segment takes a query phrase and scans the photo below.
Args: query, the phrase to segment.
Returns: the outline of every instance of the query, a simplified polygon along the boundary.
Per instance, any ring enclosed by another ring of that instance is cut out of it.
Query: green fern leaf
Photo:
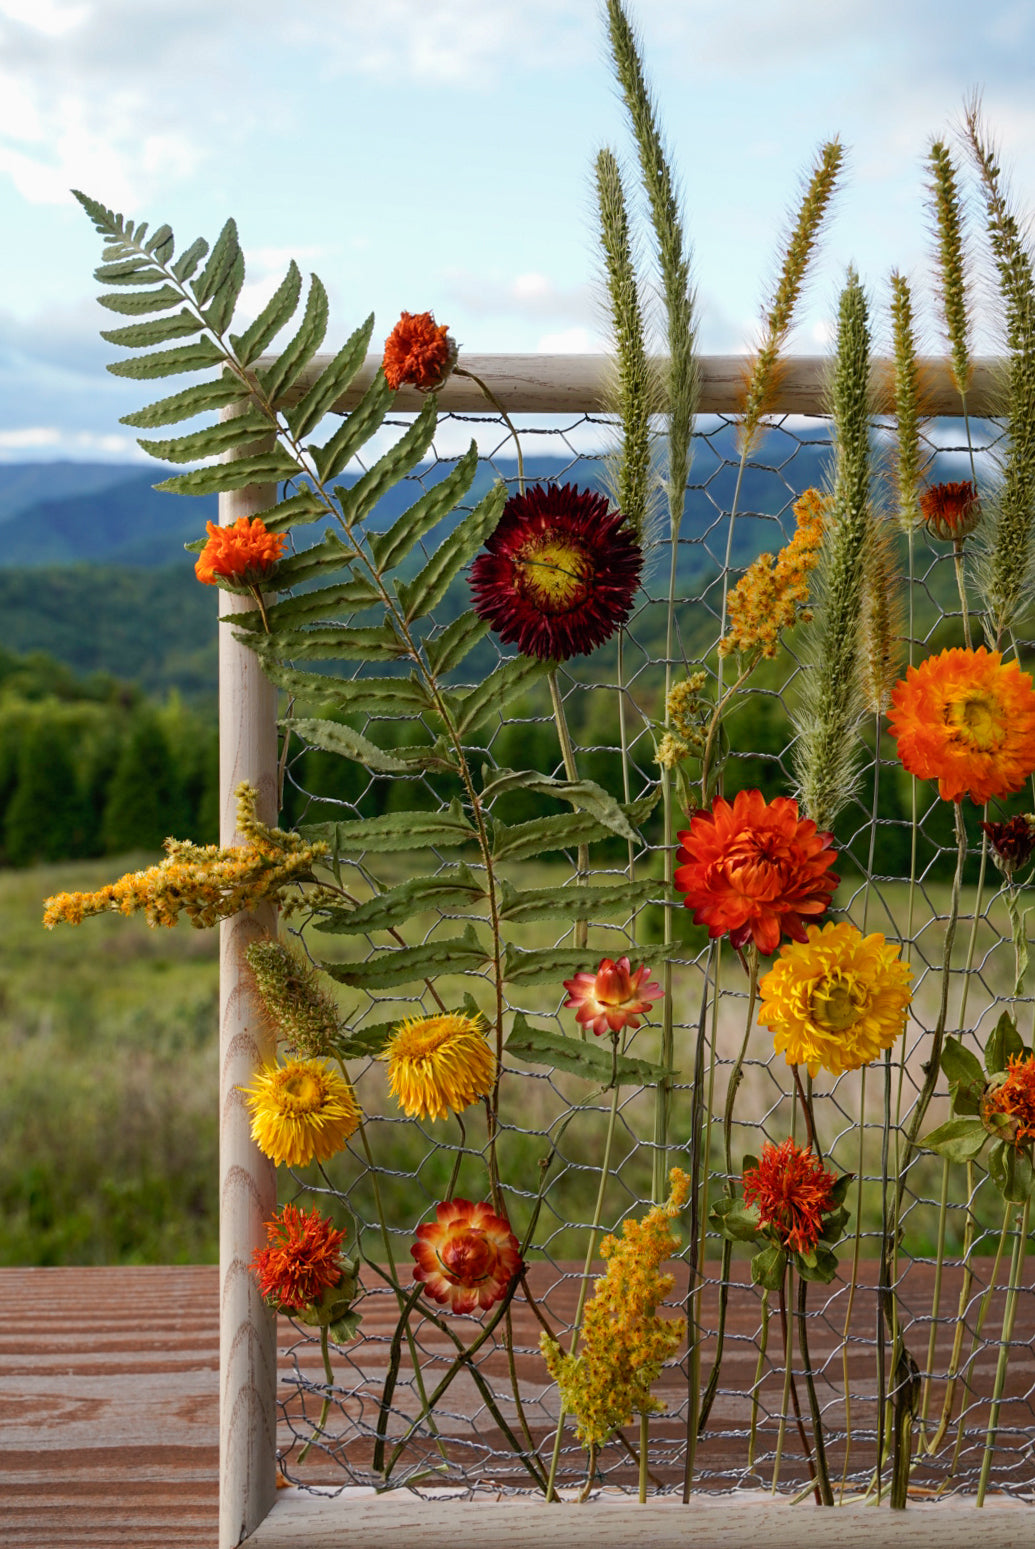
[[[325,289],[317,276],[312,274],[306,307],[300,327],[279,357],[267,368],[257,374],[270,400],[277,404],[285,391],[297,378],[322,343],[327,328],[328,304]]]
[[[74,188],[71,192],[90,218],[98,232],[104,236],[109,236],[121,230],[121,216],[117,216],[98,201]]]
[[[428,695],[421,684],[409,677],[360,677],[350,680],[332,679],[329,686],[336,704],[343,713],[396,718],[418,714],[429,709]],[[303,740],[314,740],[305,728],[309,724],[300,721],[291,723]],[[399,761],[403,760],[403,749],[398,751]],[[318,741],[319,747],[328,745]]]
[[[154,486],[157,490],[186,495],[220,493],[252,484],[275,483],[297,472],[297,465],[281,448],[277,447],[267,452],[196,470],[164,480]]]
[[[243,254],[238,250],[231,265],[224,278],[218,286],[204,315],[206,324],[216,335],[222,335],[229,326],[244,282],[245,274],[245,263]]]
[[[190,287],[199,306],[204,307],[211,301],[220,287],[231,274],[240,251],[236,222],[231,217],[225,223],[213,247],[206,264],[199,277]]]
[[[464,815],[459,801],[454,800],[447,809],[437,812],[395,812],[356,821],[301,825],[298,830],[304,838],[328,843],[336,854],[354,858],[365,852],[380,853],[402,852],[425,848],[454,848],[477,841],[477,833]]]
[[[163,271],[155,266],[146,258],[137,254],[132,254],[114,262],[97,267],[94,271],[94,277],[99,283],[109,285],[113,284],[130,287],[165,280],[166,276]]]
[[[289,426],[295,436],[300,438],[310,433],[352,381],[364,360],[374,325],[374,315],[370,314],[366,320],[352,335],[296,406],[288,410],[286,417]]]
[[[185,308],[174,316],[168,316],[115,329],[100,331],[100,337],[109,343],[123,347],[134,348],[148,347],[166,343],[176,338],[187,337],[199,332],[204,324]]]
[[[161,264],[167,265],[174,251],[173,229],[167,224],[159,228],[145,245],[145,251],[151,255]]]
[[[171,267],[171,271],[180,281],[185,283],[195,271],[198,265],[208,252],[208,242],[202,238],[198,238],[180,257]]]
[[[324,497],[307,485],[302,485],[297,493],[256,514],[261,518],[269,531],[278,532],[287,530],[293,526],[307,524],[322,516],[326,518],[329,513],[328,504]],[[295,556],[284,563],[292,566],[304,556]],[[339,554],[346,553],[345,545],[341,543]],[[293,580],[291,584],[295,584],[299,577],[292,571]]]
[[[619,913],[628,915],[641,906],[662,896],[665,890],[663,883],[650,881],[630,883],[626,878],[616,882],[594,887],[575,887],[568,885],[552,889],[516,890],[504,880],[501,884],[500,916],[512,923],[526,923],[549,919],[586,919],[597,921],[604,916]]]
[[[136,428],[151,428],[184,420],[205,412],[222,409],[248,396],[249,388],[230,373],[209,381],[197,383],[133,413],[122,416],[118,422]]]
[[[381,950],[362,963],[352,964],[324,963],[320,965],[334,980],[356,988],[377,989],[390,987],[446,973],[452,975],[477,972],[485,966],[488,955],[469,926],[460,937],[431,941],[415,947]]]
[[[143,315],[168,310],[182,302],[182,294],[174,287],[164,285],[156,289],[138,292],[128,291],[118,291],[99,295],[97,299],[100,305],[111,311],[126,315]]]
[[[559,1036],[531,1026],[520,1011],[514,1017],[513,1030],[505,1046],[507,1054],[528,1063],[544,1065],[597,1082],[606,1089],[616,1084],[650,1085],[676,1073],[661,1066],[623,1055],[614,1056],[611,1049],[604,1044]]]
[[[460,615],[426,646],[429,668],[433,676],[439,679],[461,663],[474,646],[489,633],[489,625],[472,610]]]
[[[415,915],[443,906],[454,910],[464,903],[473,902],[485,896],[483,885],[468,866],[462,865],[433,877],[415,877],[351,909],[337,909],[320,920],[314,929],[327,934],[354,934],[385,930],[406,922]]]
[[[519,655],[505,661],[479,685],[460,700],[457,709],[457,730],[462,737],[475,728],[490,714],[501,714],[506,706],[524,693],[535,683],[548,674],[553,663]]]
[[[409,648],[389,625],[364,628],[327,627],[304,630],[286,630],[278,632],[275,643],[277,657],[301,660],[332,660],[383,661],[397,660],[409,654]],[[248,644],[262,655],[265,649],[260,641],[246,640]]]
[[[295,261],[291,260],[286,276],[270,300],[257,317],[240,335],[230,335],[230,341],[239,362],[246,366],[256,359],[293,315],[297,307],[301,291],[301,273]]]
[[[137,442],[143,449],[156,458],[177,463],[187,463],[219,455],[234,448],[252,443],[270,434],[271,426],[268,417],[260,410],[252,408],[239,415],[235,415],[192,433],[175,438],[153,441],[140,438]]]
[[[394,396],[379,373],[354,410],[343,419],[342,423],[323,446],[311,448],[320,481],[326,482],[338,476],[355,454],[380,427]],[[375,464],[372,475],[379,465]]]
[[[442,599],[455,575],[475,554],[497,525],[507,497],[505,487],[498,483],[439,547],[418,575],[410,583],[400,583],[398,590],[407,622],[433,610]]]
[[[590,966],[591,953],[587,950],[552,948],[526,951],[508,943],[505,948],[503,966],[503,978],[510,983],[536,984],[549,982],[557,984]]]
[[[303,671],[283,664],[267,654],[263,658],[263,671],[273,684],[295,698],[313,706],[340,709],[343,704],[343,680],[335,675]],[[236,614],[220,620],[239,626],[242,619],[256,619],[254,626],[250,621],[247,628],[262,631],[261,617],[257,609],[246,614]],[[398,750],[401,758],[404,750]]]
[[[206,337],[202,337],[191,344],[157,353],[138,356],[108,364],[107,370],[114,375],[141,380],[158,378],[186,372],[205,369],[223,362],[223,353],[215,343]]]
[[[614,831],[588,811],[574,811],[569,813],[541,818],[515,825],[507,825],[493,819],[493,856],[498,860],[517,861],[555,850],[575,850],[578,845],[595,842],[610,837]],[[643,821],[656,803],[657,792],[636,802],[620,805],[620,809],[635,828]]]
[[[276,633],[280,626],[309,624],[370,608],[382,601],[381,593],[367,577],[361,576],[289,598],[267,608],[267,616],[271,630]],[[288,584],[294,584],[294,578],[287,573],[287,563],[278,567],[277,578],[278,589],[287,589]],[[239,623],[241,615],[235,615],[235,622]]]
[[[490,801],[510,790],[522,789],[540,792],[569,802],[577,808],[591,814],[608,829],[633,843],[640,843],[640,837],[631,826],[623,808],[612,795],[595,782],[588,780],[571,782],[547,776],[536,771],[484,770],[483,800]]]
[[[284,581],[286,586],[294,586],[318,576],[324,570],[339,568],[349,564],[351,556],[349,548],[332,529],[326,529],[323,541],[298,554],[287,557],[281,564],[278,574]],[[271,510],[276,511],[300,498],[296,496]],[[270,531],[270,521],[264,518]],[[312,492],[305,491],[314,499]],[[375,592],[374,597],[381,596]]]
[[[477,443],[473,443],[447,477],[427,491],[383,534],[371,535],[370,550],[376,566],[383,574],[400,563],[415,545],[447,514],[453,510],[470,486],[476,471],[478,455]]]
[[[382,749],[367,738],[350,727],[338,722],[312,718],[289,718],[281,723],[286,727],[293,729],[302,740],[311,746],[346,757],[376,772],[383,773],[394,773],[405,771],[408,767],[405,761]]]
[[[398,442],[349,488],[335,487],[346,526],[351,527],[363,520],[386,491],[397,483],[420,461],[433,439],[436,422],[436,403],[434,395],[429,393],[422,410],[400,438]],[[384,390],[383,378],[378,376],[367,393],[380,397]]]

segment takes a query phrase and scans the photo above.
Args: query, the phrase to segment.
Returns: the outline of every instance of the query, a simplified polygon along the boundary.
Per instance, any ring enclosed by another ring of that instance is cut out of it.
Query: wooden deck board
[[[218,1442],[218,1273],[213,1265],[168,1268],[0,1269],[0,1480],[0,1542],[4,1549],[150,1549],[154,1545],[207,1549],[216,1542]],[[1012,1432],[1010,1448],[1025,1478],[1015,1472],[1012,1485],[1031,1490],[1035,1441],[1035,1293],[1026,1289],[1020,1300],[1003,1426]],[[724,1388],[752,1381],[759,1304],[751,1291],[731,1297],[729,1365],[724,1371]],[[556,1402],[535,1355],[528,1353],[517,1361],[523,1396],[539,1405],[532,1429],[546,1435]],[[835,1387],[841,1379],[840,1311],[813,1321],[813,1359]],[[362,1354],[361,1372],[377,1384],[384,1367],[395,1301],[387,1297],[368,1309],[367,1331],[382,1339]],[[860,1409],[872,1401],[872,1333],[862,1321],[849,1366]],[[712,1421],[718,1430],[744,1428],[745,1402],[720,1391]],[[569,1276],[551,1289],[546,1300],[553,1316],[561,1319],[573,1306],[578,1276]],[[315,1448],[303,1472],[316,1483],[341,1480],[340,1469]],[[515,1304],[516,1342],[534,1348],[538,1331],[525,1306]],[[908,1302],[918,1316],[925,1310],[929,1276],[917,1274]],[[979,1387],[989,1391],[995,1362],[991,1348],[977,1365]],[[720,1438],[701,1447],[720,1474],[726,1455]],[[315,1346],[302,1352],[302,1371],[319,1380]],[[430,1330],[424,1344],[448,1359],[447,1342]],[[918,1357],[926,1354],[926,1328],[917,1325],[911,1342]],[[993,1339],[999,1328],[998,1298],[989,1312],[987,1331]],[[462,1419],[468,1397],[465,1385],[450,1405]],[[282,1352],[295,1340],[286,1322],[280,1332]],[[677,1429],[661,1421],[658,1434],[679,1441]],[[705,1325],[712,1319],[714,1287],[705,1299]],[[943,1306],[955,1308],[955,1292],[949,1286]],[[948,1330],[940,1331],[939,1350],[947,1345]],[[772,1325],[771,1354],[780,1341]],[[548,1285],[537,1275],[537,1294]]]

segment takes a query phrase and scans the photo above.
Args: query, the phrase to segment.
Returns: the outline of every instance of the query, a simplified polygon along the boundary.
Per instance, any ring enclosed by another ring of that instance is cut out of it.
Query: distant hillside
[[[7,522],[38,503],[97,492],[123,483],[132,476],[134,470],[124,464],[55,461],[51,462],[0,463],[0,525]]]

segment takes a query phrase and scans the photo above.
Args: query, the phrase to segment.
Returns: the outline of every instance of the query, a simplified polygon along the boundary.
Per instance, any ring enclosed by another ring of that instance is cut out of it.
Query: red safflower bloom
[[[325,1289],[337,1286],[344,1276],[339,1253],[347,1233],[335,1228],[330,1220],[320,1217],[315,1207],[307,1213],[288,1203],[266,1224],[267,1248],[255,1250],[251,1264],[263,1296],[277,1311],[302,1311],[316,1301]]]
[[[836,1175],[826,1172],[809,1148],[801,1149],[789,1138],[776,1147],[766,1142],[757,1166],[744,1171],[742,1181],[744,1201],[758,1208],[761,1228],[774,1228],[783,1247],[806,1254],[815,1248],[823,1229],[823,1216],[836,1208],[833,1190],[837,1180]]]
[[[505,642],[513,642],[527,656],[561,661],[588,652],[606,641],[629,617],[642,566],[642,550],[624,526],[623,514],[610,512],[604,496],[568,485],[535,486],[507,501],[498,526],[471,567],[470,581],[475,610]]]
[[[616,1035],[626,1026],[636,1029],[640,1024],[641,1016],[650,1012],[652,1002],[663,996],[663,989],[653,981],[646,983],[651,970],[642,965],[635,973],[631,972],[630,958],[623,956],[616,962],[608,958],[602,959],[596,972],[579,972],[572,980],[564,981],[564,987],[570,994],[564,1006],[577,1009],[576,1020],[600,1036],[609,1031]]]
[[[944,541],[953,541],[965,538],[974,530],[980,520],[981,510],[976,488],[970,481],[940,483],[925,490],[920,497],[921,512],[927,530],[935,537]]]
[[[437,1221],[417,1228],[417,1241],[410,1251],[416,1263],[413,1279],[424,1284],[426,1295],[457,1313],[469,1313],[478,1308],[486,1310],[502,1299],[513,1277],[523,1267],[518,1243],[506,1220],[495,1214],[488,1203],[474,1203],[457,1197],[436,1206]]]
[[[1035,1055],[1025,1054],[1009,1057],[1007,1069],[999,1084],[988,1088],[982,1100],[982,1117],[995,1135],[1019,1149],[1025,1144],[1035,1141]],[[1009,1122],[1004,1126],[1001,1122],[993,1127],[989,1123],[989,1115],[1004,1115]]]
[[[222,526],[209,522],[205,525],[209,539],[194,565],[197,579],[206,584],[216,584],[216,578],[220,577],[244,585],[254,585],[268,578],[283,555],[286,543],[284,535],[268,532],[261,518],[241,516],[232,525]]]
[[[412,314],[404,311],[385,343],[383,366],[385,379],[394,391],[406,383],[424,392],[439,388],[450,374],[456,362],[458,350],[446,327],[437,325],[431,312]]]
[[[1018,815],[1005,822],[982,821],[980,826],[988,837],[994,856],[1002,871],[1009,876],[1026,865],[1035,850],[1035,815]]]
[[[908,669],[906,678],[896,683],[891,695],[890,730],[897,743],[898,757],[907,771],[923,779],[937,779],[940,797],[958,802],[967,793],[977,805],[1019,790],[1035,767],[1035,695],[1030,674],[1023,673],[1015,659],[1003,665],[1001,653],[978,649],[951,648]]]
[[[796,801],[782,796],[767,804],[758,789],[738,792],[732,804],[717,795],[710,808],[693,812],[689,830],[680,831],[674,880],[697,924],[707,924],[712,938],[728,933],[732,946],[740,948],[752,937],[761,953],[775,952],[783,933],[802,943],[808,939],[802,916],[817,917],[824,913],[840,878],[829,870],[835,859],[832,833],[817,831],[814,821],[800,818]]]

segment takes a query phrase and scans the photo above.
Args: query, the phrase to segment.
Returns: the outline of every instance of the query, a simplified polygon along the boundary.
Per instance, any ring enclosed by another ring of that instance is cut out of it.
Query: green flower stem
[[[574,1354],[577,1348],[598,1236],[602,1220],[606,1188],[609,1176],[611,1155],[616,1125],[620,1088],[616,1082],[613,1087],[597,1195],[575,1316],[572,1327],[569,1353]],[[553,1499],[565,1423],[568,1412],[562,1398],[560,1407],[546,1493],[548,1501]]]
[[[1013,1248],[1009,1282],[1004,1310],[1000,1344],[989,1423],[977,1493],[976,1506],[982,1507],[986,1496],[1012,1338],[1022,1269],[1028,1234],[1030,1207],[1030,1196],[1022,1206]]]
[[[779,1304],[783,1342],[784,1366],[784,1378],[777,1438],[774,1457],[771,1493],[776,1496],[786,1436],[787,1420],[790,1409],[792,1381],[792,1350],[790,1332],[786,1317],[784,1283],[781,1282]]]
[[[648,1477],[647,1471],[649,1432],[649,1414],[644,1410],[640,1416],[639,1465],[639,1474],[638,1478],[639,1488],[638,1496],[640,1504],[646,1504]]]
[[[927,1455],[934,1455],[941,1445],[950,1422],[957,1383],[960,1358],[965,1327],[965,1317],[973,1284],[973,1270],[971,1260],[976,1224],[972,1204],[974,1192],[974,1162],[967,1160],[967,1209],[962,1250],[963,1276],[958,1302],[953,1344],[947,1371],[947,1381],[939,1423],[934,1435],[926,1443]]]
[[[1010,882],[1005,889],[1005,902],[1010,920],[1015,959],[1015,980],[1013,994],[1015,999],[1023,994],[1024,981],[1030,964],[1029,952],[1025,924],[1027,911],[1021,912],[1019,904],[1019,890]]]
[[[525,484],[523,454],[519,435],[507,411],[495,394],[483,380],[468,369],[456,366],[452,374],[474,381],[505,423],[515,443],[518,475],[518,492],[524,494]]]
[[[318,1421],[314,1431],[301,1450],[297,1460],[300,1465],[305,1460],[314,1440],[323,1433],[331,1401],[330,1393],[325,1393]],[[322,1324],[320,1331],[320,1347],[327,1387],[333,1386],[334,1376],[330,1361],[328,1343],[328,1327]]]
[[[755,1374],[751,1390],[751,1417],[748,1444],[748,1469],[754,1467],[757,1439],[757,1428],[759,1404],[759,1391],[763,1380],[765,1358],[767,1350],[770,1315],[769,1302],[769,1291],[766,1287],[762,1292],[761,1309],[761,1325]]]
[[[779,1294],[779,1307],[785,1355],[785,1395],[788,1389],[797,1427],[813,1488],[816,1504],[833,1504],[832,1495],[828,1502],[823,1499],[822,1491],[805,1428],[793,1375],[793,1357],[792,1332],[787,1313],[788,1282],[793,1283],[793,1273],[788,1262],[781,1282]],[[773,1493],[776,1487],[776,1476],[774,1471]],[[786,1407],[785,1403],[782,1418],[786,1419]],[[829,1480],[826,1487],[829,1492]]]
[[[563,762],[567,778],[573,783],[579,779],[576,761],[555,667],[547,674],[556,728],[558,733]],[[584,919],[573,922],[573,944],[578,951],[588,946],[588,922]],[[582,844],[578,846],[577,863],[578,869],[577,880],[581,884],[589,870],[589,855],[588,844]]]
[[[980,1302],[969,1355],[963,1371],[964,1386],[969,1386],[968,1374],[978,1352],[985,1322],[999,1274],[1004,1255],[1010,1220],[1010,1209],[1004,1200],[1003,1218],[988,1286]],[[957,1426],[953,1455],[945,1485],[951,1482],[956,1472],[964,1439],[962,1411]]]
[[[930,1328],[919,1418],[917,1445],[917,1457],[918,1461],[928,1450],[926,1432],[932,1388],[941,1300],[946,1239],[949,1185],[949,1158],[943,1158],[942,1174],[939,1199],[938,1231],[930,1319]]]
[[[799,1343],[812,1420],[816,1470],[819,1498],[822,1505],[833,1507],[834,1503],[826,1457],[822,1420],[807,1341],[807,1281],[799,1275],[797,1305]]]
[[[861,1070],[860,1088],[858,1150],[856,1191],[855,1227],[853,1235],[852,1267],[849,1279],[849,1289],[842,1338],[842,1366],[845,1418],[845,1446],[844,1461],[839,1493],[839,1504],[843,1503],[847,1481],[852,1444],[852,1427],[851,1396],[848,1363],[850,1327],[857,1287],[861,1251],[863,1182],[865,1162],[865,1110],[867,1075],[867,1068],[864,1064]]]
[[[972,648],[971,630],[965,582],[963,541],[957,537],[954,541],[954,550],[953,557],[956,582],[961,608],[961,614],[965,645],[968,650]]]
[[[708,1131],[703,1121],[705,1048],[707,1040],[709,982],[713,966],[717,969],[719,958],[718,942],[712,942],[705,970],[695,1049],[691,1107],[689,1170],[691,1181],[689,1206],[687,1259],[688,1284],[685,1304],[688,1346],[688,1392],[686,1418],[686,1447],[682,1503],[689,1503],[696,1457],[700,1387],[700,1314],[701,1270],[705,1262],[707,1202],[702,1196],[706,1186],[702,1171],[702,1160],[707,1157]]]
[[[406,1301],[393,1333],[379,1411],[378,1424],[372,1461],[372,1470],[376,1475],[383,1471],[389,1409],[392,1401],[400,1367],[403,1337],[408,1328],[408,1320],[423,1291],[423,1284],[416,1281]]]
[[[742,1080],[744,1063],[753,1026],[759,974],[759,955],[757,945],[752,941],[748,954],[749,987],[747,1015],[744,1036],[728,1084],[724,1115],[725,1188],[728,1196],[732,1198],[734,1169],[732,1150],[732,1129],[735,1098]],[[715,1358],[701,1402],[698,1431],[704,1428],[716,1394],[724,1350],[725,1329],[728,1309],[732,1252],[732,1240],[723,1238],[720,1277],[718,1324]]]

